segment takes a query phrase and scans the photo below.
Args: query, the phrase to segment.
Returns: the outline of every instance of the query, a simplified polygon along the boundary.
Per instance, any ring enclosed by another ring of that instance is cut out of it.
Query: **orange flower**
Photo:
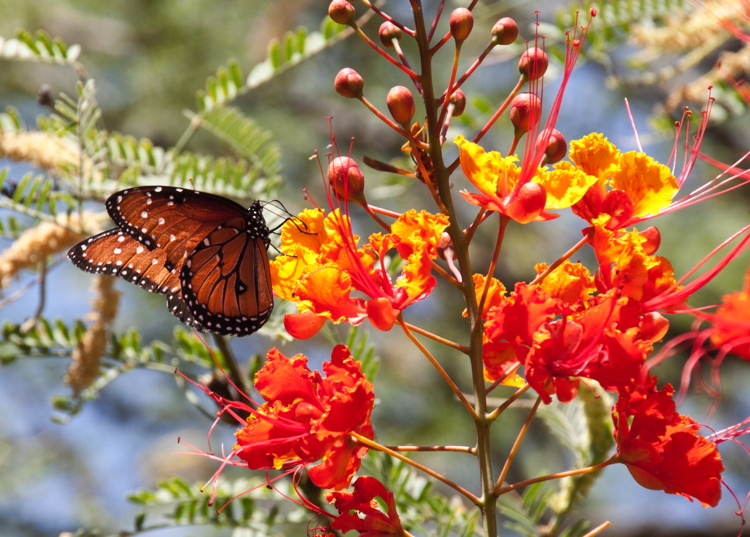
[[[569,168],[581,171],[595,179],[595,183],[573,207],[573,212],[592,224],[601,215],[608,215],[607,229],[620,229],[642,220],[649,216],[655,216],[670,205],[679,188],[677,180],[671,173],[668,168],[641,152],[622,153],[601,134],[592,133],[579,140],[570,142],[569,158],[576,164]]]
[[[377,233],[370,236],[369,242],[362,247],[358,247],[359,237],[353,234],[349,218],[336,210],[327,215],[321,210],[307,210],[299,215],[297,222],[290,220],[283,226],[281,250],[286,255],[278,257],[270,263],[274,290],[281,297],[298,303],[300,311],[309,310],[336,323],[344,321],[356,326],[367,316],[378,329],[390,330],[400,312],[411,304],[425,298],[437,283],[432,274],[432,260],[437,258],[437,248],[441,235],[448,225],[448,217],[411,210],[400,216],[392,225],[390,234]],[[405,261],[401,274],[393,283],[385,265],[387,254],[394,248]],[[363,293],[367,298],[351,297],[353,291]]]
[[[713,325],[710,338],[713,345],[727,349],[731,349],[730,352],[750,362],[750,268],[746,274],[744,290],[723,296],[722,303],[717,312],[709,317]]]
[[[251,469],[270,468],[279,469],[323,461],[307,470],[311,479],[318,487],[339,489],[347,487],[358,469],[367,449],[352,442],[347,434],[354,431],[368,438],[373,438],[370,416],[374,403],[373,387],[362,374],[359,364],[351,356],[345,345],[338,345],[333,350],[331,362],[323,363],[324,378],[319,372],[307,369],[307,358],[302,355],[287,358],[275,349],[269,351],[266,364],[256,375],[255,386],[266,402],[254,410],[244,405],[251,413],[244,427],[236,432],[235,454]]]
[[[715,444],[698,434],[698,426],[693,420],[676,412],[671,385],[666,385],[661,391],[649,393],[643,400],[633,401],[622,397],[613,410],[619,459],[627,466],[634,479],[645,488],[684,496],[690,500],[697,499],[705,506],[716,506],[721,498],[721,473],[724,468]]]
[[[361,537],[409,537],[410,535],[402,526],[397,511],[393,493],[387,490],[383,484],[375,478],[367,476],[361,476],[354,484],[354,492],[331,492],[326,495],[327,501],[335,506],[340,514],[333,519],[332,527],[344,533],[351,531],[357,531]],[[381,498],[387,510],[384,512],[375,498]]]
[[[497,212],[520,223],[526,223],[536,220],[550,220],[560,216],[546,211],[569,207],[579,201],[590,186],[596,182],[596,178],[588,175],[567,165],[556,164],[553,170],[549,171],[545,168],[538,168],[526,181],[522,180],[522,168],[515,164],[519,160],[514,156],[503,157],[497,152],[486,153],[482,147],[467,140],[462,136],[457,136],[454,141],[459,147],[462,170],[468,179],[479,189],[480,194],[461,191],[462,196],[472,204]]]

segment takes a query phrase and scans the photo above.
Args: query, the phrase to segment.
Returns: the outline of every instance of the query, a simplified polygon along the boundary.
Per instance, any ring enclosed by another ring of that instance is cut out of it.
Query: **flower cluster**
[[[353,156],[340,154],[333,135],[327,171],[321,170],[329,207],[307,209],[282,225],[280,255],[270,263],[275,295],[296,304],[298,311],[285,316],[285,329],[297,340],[314,336],[327,321],[355,326],[366,320],[383,332],[398,326],[432,364],[453,391],[477,429],[476,447],[432,446],[431,451],[464,451],[478,457],[482,491],[475,495],[444,476],[398,453],[414,449],[380,445],[370,423],[375,398],[373,388],[345,346],[336,346],[322,373],[308,369],[304,355],[287,358],[273,348],[254,382],[265,403],[253,406],[217,398],[226,412],[250,414],[237,434],[232,462],[253,469],[295,470],[305,466],[314,485],[331,491],[325,497],[339,514],[313,508],[332,519],[331,528],[373,536],[409,536],[397,511],[397,498],[379,480],[362,475],[346,493],[367,450],[375,449],[396,457],[455,489],[480,509],[486,525],[494,524],[498,496],[535,482],[591,472],[614,463],[625,464],[635,480],[646,488],[696,499],[708,507],[720,501],[723,465],[716,445],[725,437],[703,435],[697,422],[677,412],[673,388],[653,375],[648,361],[669,330],[669,315],[686,312],[701,315],[713,324],[702,340],[750,360],[750,279],[744,292],[729,295],[713,315],[689,307],[690,299],[750,243],[747,228],[728,239],[737,243],[701,277],[677,276],[668,258],[658,255],[662,235],[657,228],[639,226],[655,217],[687,207],[747,182],[743,170],[726,180],[719,177],[681,198],[677,198],[697,157],[711,107],[703,116],[681,173],[638,150],[623,152],[597,131],[568,143],[556,123],[566,85],[586,38],[587,26],[577,27],[568,37],[561,87],[543,122],[542,82],[549,60],[536,36],[519,60],[519,83],[477,134],[456,133],[447,145],[452,118],[463,113],[468,103],[461,87],[494,47],[515,42],[519,30],[513,19],[503,18],[493,26],[489,48],[459,77],[460,52],[474,25],[472,6],[452,11],[447,35],[435,38],[443,4],[429,30],[418,2],[414,2],[415,28],[397,21],[373,5],[364,3],[384,20],[375,42],[359,27],[354,6],[345,0],[332,0],[328,12],[333,20],[350,28],[411,81],[424,106],[424,119],[414,120],[417,106],[411,89],[393,86],[386,100],[390,118],[364,96],[364,78],[350,67],[340,71],[333,84],[340,96],[358,100],[404,140],[412,169],[370,160],[371,167],[411,177],[434,205],[434,212],[413,209],[400,214],[368,204],[364,176]],[[528,421],[541,403],[569,403],[595,383],[618,398],[611,410],[616,453],[598,465],[509,484],[504,481],[529,424],[523,426],[500,475],[492,475],[492,424],[508,406],[530,389],[539,395]],[[581,219],[581,240],[551,264],[538,263],[533,281],[518,282],[508,289],[494,276],[505,232],[518,224],[542,222],[549,227],[565,208]],[[403,311],[428,297],[441,280],[462,294],[469,337],[465,345],[405,323]],[[471,402],[416,334],[467,355],[475,401]],[[497,223],[497,240],[488,268],[477,273],[468,249],[476,232]],[[487,151],[479,142],[507,109],[514,136],[509,152]],[[445,90],[437,91],[428,60],[453,40],[455,54]],[[415,72],[399,45],[404,38],[415,40],[425,72]],[[349,210],[360,210],[384,231],[369,234],[364,243],[354,229],[362,223]],[[518,389],[506,402],[490,411],[487,395],[499,384]],[[452,173],[460,167],[473,189],[454,196]],[[596,266],[588,267],[569,259],[584,246],[592,249]],[[462,223],[454,201],[477,213],[468,227]],[[688,113],[678,126],[690,135]],[[450,165],[445,157],[457,147],[458,158]],[[730,436],[745,434],[739,426]]]

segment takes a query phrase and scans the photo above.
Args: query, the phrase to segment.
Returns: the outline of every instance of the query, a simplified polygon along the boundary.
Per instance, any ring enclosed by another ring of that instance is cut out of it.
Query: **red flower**
[[[340,514],[332,521],[332,527],[345,533],[354,530],[359,532],[361,537],[406,537],[410,535],[401,525],[397,511],[393,494],[385,488],[383,484],[373,477],[361,476],[354,484],[354,492],[332,492],[326,495],[328,502],[334,505]],[[381,498],[387,507],[386,513],[380,510],[376,497]]]
[[[671,385],[666,385],[661,391],[648,394],[645,399],[638,401],[621,397],[613,412],[616,428],[616,437],[619,459],[626,464],[631,474],[640,485],[652,490],[662,490],[667,493],[683,495],[691,501],[695,497],[705,506],[716,506],[721,498],[721,473],[724,468],[715,444],[698,434],[698,426],[693,420],[676,412]]]
[[[308,470],[311,479],[318,487],[340,489],[348,486],[368,449],[349,440],[348,433],[355,432],[369,438],[373,437],[370,416],[374,401],[373,387],[362,374],[359,364],[352,358],[346,346],[339,345],[334,348],[331,361],[323,363],[324,377],[318,372],[308,369],[306,356],[298,355],[290,359],[284,356],[276,349],[269,351],[266,364],[256,375],[256,387],[266,402],[251,413],[244,428],[237,431],[236,455],[246,463],[250,469],[279,468],[322,461]]]

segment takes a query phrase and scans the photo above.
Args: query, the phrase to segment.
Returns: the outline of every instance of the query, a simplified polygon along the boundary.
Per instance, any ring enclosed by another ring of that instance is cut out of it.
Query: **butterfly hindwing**
[[[248,335],[258,330],[267,320],[273,308],[273,302],[265,243],[246,226],[234,219],[218,227],[200,242],[184,264],[180,278],[185,301],[198,321],[211,331],[223,334]]]

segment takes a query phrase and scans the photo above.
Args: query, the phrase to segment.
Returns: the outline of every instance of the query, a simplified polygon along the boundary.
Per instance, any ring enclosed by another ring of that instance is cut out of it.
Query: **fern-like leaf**
[[[54,38],[40,29],[35,35],[23,30],[18,30],[15,39],[5,39],[0,37],[0,57],[10,60],[29,61],[34,61],[72,66],[77,64],[77,59],[82,49],[77,45],[68,46],[59,38]]]

